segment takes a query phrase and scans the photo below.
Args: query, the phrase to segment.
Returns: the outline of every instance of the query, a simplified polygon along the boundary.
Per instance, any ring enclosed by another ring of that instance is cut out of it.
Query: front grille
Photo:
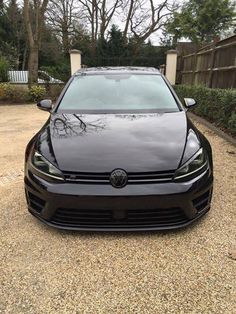
[[[45,201],[30,192],[28,192],[28,201],[31,208],[37,212],[40,213],[45,205]]]
[[[101,227],[107,228],[111,227],[122,228],[128,227],[130,228],[140,226],[140,227],[145,226],[165,227],[178,225],[187,222],[188,220],[181,208],[175,207],[176,208],[160,209],[140,209],[118,210],[94,210],[72,209],[58,208],[51,221],[55,224],[66,226],[77,227]]]
[[[196,211],[200,211],[204,209],[210,202],[211,191],[209,189],[208,191],[194,199],[193,202],[193,206],[198,210]]]
[[[173,177],[175,172],[174,170],[169,170],[171,171],[148,172],[133,172],[127,173],[128,177],[128,184],[138,184],[143,183],[141,184],[150,183],[156,183],[167,182],[171,181]],[[66,181],[71,182],[83,183],[92,184],[110,184],[110,173],[107,172],[103,173],[95,173],[81,172],[75,173],[69,172],[65,172],[64,175]]]

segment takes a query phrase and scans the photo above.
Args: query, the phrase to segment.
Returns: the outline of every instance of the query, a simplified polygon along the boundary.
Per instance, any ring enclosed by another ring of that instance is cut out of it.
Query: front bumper
[[[77,230],[110,231],[163,230],[174,229],[187,226],[202,216],[209,210],[212,195],[213,175],[209,169],[189,182],[176,182],[128,185],[121,189],[117,189],[109,185],[98,184],[58,183],[48,182],[26,167],[25,176],[25,189],[27,202],[29,211],[39,219],[48,225],[63,229]]]

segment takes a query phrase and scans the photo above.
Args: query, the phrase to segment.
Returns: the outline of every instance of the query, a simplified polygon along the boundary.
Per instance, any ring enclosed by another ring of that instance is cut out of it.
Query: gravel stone
[[[24,152],[26,144],[48,117],[47,113],[39,110],[33,105],[0,106],[0,258],[0,313],[31,313],[36,314],[55,313],[161,313],[205,313],[230,314],[236,312],[236,261],[228,256],[236,246],[236,157],[235,148],[204,126],[197,123],[199,128],[211,142],[214,154],[215,180],[213,199],[211,211],[202,219],[194,225],[182,230],[166,232],[118,233],[73,232],[57,230],[43,225],[27,212],[23,184]]]

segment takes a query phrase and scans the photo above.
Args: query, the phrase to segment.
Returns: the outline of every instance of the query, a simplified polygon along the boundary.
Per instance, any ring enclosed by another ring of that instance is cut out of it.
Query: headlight
[[[32,164],[36,169],[38,171],[44,174],[45,175],[58,180],[64,180],[64,178],[62,172],[53,165],[46,159],[40,154],[36,151],[33,153],[32,160]]]
[[[175,174],[174,179],[192,179],[190,178],[194,175],[195,176],[201,172],[207,169],[208,165],[208,159],[206,154],[202,147],[195,155],[182,166],[180,168],[176,170]]]

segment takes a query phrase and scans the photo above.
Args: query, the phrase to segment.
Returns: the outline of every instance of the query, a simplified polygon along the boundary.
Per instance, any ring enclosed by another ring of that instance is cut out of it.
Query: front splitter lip
[[[106,226],[98,227],[70,226],[52,223],[52,222],[46,220],[39,216],[33,211],[29,208],[29,212],[43,223],[47,225],[48,226],[63,230],[80,231],[95,231],[100,232],[98,231],[105,232],[126,232],[147,231],[159,231],[172,230],[181,229],[186,227],[194,223],[208,212],[210,208],[210,205],[209,205],[203,209],[197,216],[190,220],[184,223],[176,225],[170,226],[150,226],[120,227],[114,228],[116,227],[108,227],[110,226],[104,227]]]

